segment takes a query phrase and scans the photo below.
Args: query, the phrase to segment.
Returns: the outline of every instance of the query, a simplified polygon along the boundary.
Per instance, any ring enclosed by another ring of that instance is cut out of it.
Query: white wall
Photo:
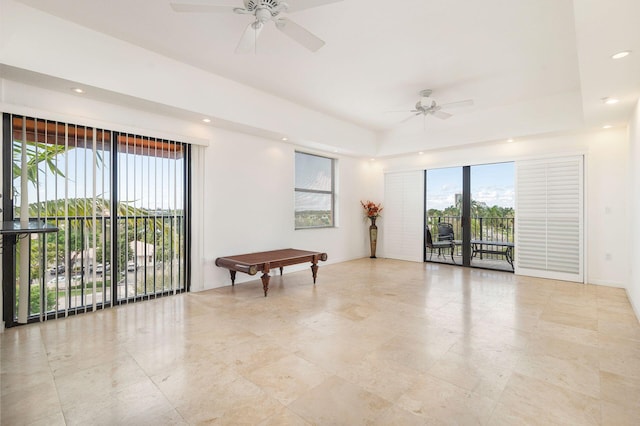
[[[640,264],[637,262],[640,257],[640,167],[640,125],[640,100],[636,106],[629,127],[629,136],[630,150],[629,161],[630,177],[628,191],[628,197],[630,201],[630,221],[624,222],[629,224],[630,230],[630,277],[627,288],[627,293],[636,313],[636,315],[640,320]]]
[[[627,160],[629,145],[626,129],[618,128],[577,134],[551,135],[521,140],[511,143],[498,143],[469,146],[463,148],[437,151],[423,155],[418,154],[389,159],[381,163],[385,170],[411,170],[480,164],[565,155],[584,154],[586,167],[585,199],[586,227],[586,276],[589,283],[621,287],[625,287],[628,280],[629,256],[630,239],[622,224],[628,223],[630,199],[627,184],[629,165]],[[607,261],[607,253],[611,257]]]
[[[327,252],[329,259],[328,264],[363,257],[367,254],[367,224],[362,221],[363,214],[359,202],[374,190],[375,178],[380,172],[369,161],[337,156],[337,228],[294,230],[294,161],[296,147],[291,145],[224,130],[216,130],[212,135],[212,144],[202,151],[204,167],[202,179],[205,183],[203,213],[204,217],[202,232],[204,236],[202,261],[204,270],[203,289],[229,285],[230,281],[228,270],[215,267],[214,262],[217,257],[250,252],[292,247]],[[237,282],[257,278],[238,273]],[[308,265],[300,265],[286,270],[308,269]],[[199,290],[194,282],[193,290]]]

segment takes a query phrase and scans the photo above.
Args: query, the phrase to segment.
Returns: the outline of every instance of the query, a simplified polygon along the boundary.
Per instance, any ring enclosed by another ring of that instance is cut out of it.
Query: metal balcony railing
[[[500,242],[514,242],[514,237],[515,223],[514,218],[490,217],[471,217],[471,240],[497,241]],[[462,256],[462,221],[460,216],[427,216],[427,225],[435,239],[437,239],[439,223],[449,223],[453,226],[454,234],[454,240],[456,243],[455,256]],[[505,260],[502,256],[490,254],[480,254],[480,259],[497,260]]]
[[[29,317],[57,317],[120,304],[186,290],[185,229],[184,217],[180,215],[120,216],[115,221],[118,230],[113,229],[114,220],[107,216],[94,218],[81,216],[43,218],[46,222],[59,228],[59,232],[30,238],[29,251]],[[18,259],[22,254],[17,247],[16,268],[16,314],[18,311],[20,272]],[[114,230],[118,240],[113,240]]]

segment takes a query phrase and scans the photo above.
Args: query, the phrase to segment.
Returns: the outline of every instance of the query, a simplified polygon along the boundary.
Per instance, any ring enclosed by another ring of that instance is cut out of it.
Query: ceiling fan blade
[[[315,52],[324,46],[325,42],[310,32],[294,22],[286,18],[281,18],[275,21],[277,28],[292,39],[311,51]]]
[[[402,124],[407,122],[413,118],[418,116],[422,114],[421,112],[414,114],[403,120],[398,124]]]
[[[451,117],[453,115],[439,110],[432,113],[435,117],[442,119],[447,119]]]
[[[338,2],[343,0],[294,0],[288,3],[287,12],[295,12],[332,3]]]
[[[466,100],[448,103],[442,104],[441,103],[440,107],[445,108],[457,107],[470,106],[474,105],[474,101],[471,99],[467,99],[469,100]]]
[[[245,30],[236,48],[236,53],[252,53],[254,50],[256,45],[256,41],[261,31],[264,26],[261,22],[255,21],[248,25]]]
[[[199,13],[233,13],[236,7],[229,5],[225,5],[223,1],[223,4],[216,5],[212,4],[201,4],[179,3],[170,3],[171,8],[176,12]]]

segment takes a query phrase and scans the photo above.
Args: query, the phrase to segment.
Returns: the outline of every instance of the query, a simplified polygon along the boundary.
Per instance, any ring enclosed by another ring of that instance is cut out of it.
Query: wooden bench
[[[279,268],[282,275],[284,266],[310,262],[314,285],[316,281],[318,266],[318,261],[327,261],[327,254],[325,253],[293,249],[277,250],[221,257],[217,258],[215,262],[217,266],[229,269],[233,286],[235,283],[236,272],[242,272],[250,275],[254,275],[258,272],[264,273],[261,277],[263,285],[264,294],[265,298],[267,295],[270,277],[269,273],[271,269]]]

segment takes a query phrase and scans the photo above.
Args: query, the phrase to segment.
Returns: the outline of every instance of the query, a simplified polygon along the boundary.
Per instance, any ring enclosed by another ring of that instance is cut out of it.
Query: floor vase
[[[376,225],[376,219],[377,218],[373,217],[368,218],[371,220],[371,224],[369,228],[370,242],[370,247],[371,253],[370,258],[376,258],[376,249],[377,243],[378,229]]]

